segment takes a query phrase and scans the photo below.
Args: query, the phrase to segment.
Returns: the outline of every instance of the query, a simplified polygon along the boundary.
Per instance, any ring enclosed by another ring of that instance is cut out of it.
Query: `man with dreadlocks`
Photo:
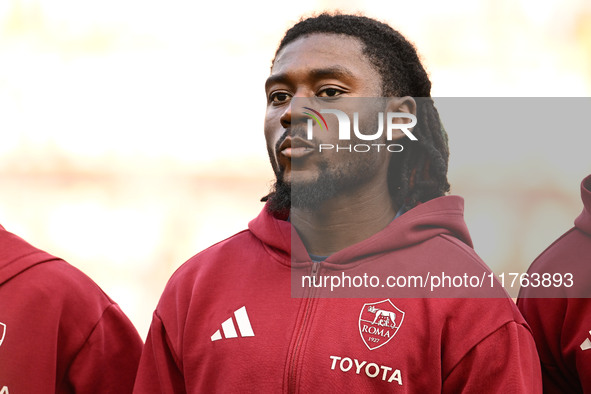
[[[473,298],[445,292],[443,299],[397,287],[383,275],[458,268],[464,272],[490,274],[490,270],[475,254],[462,216],[463,199],[445,195],[449,190],[447,178],[448,140],[430,96],[430,82],[413,46],[390,26],[362,16],[324,14],[300,21],[288,31],[279,45],[265,87],[267,98],[265,130],[268,152],[277,180],[260,215],[244,231],[201,252],[184,264],[171,278],[155,311],[134,388],[136,393],[273,392],[493,392],[529,393],[541,391],[540,367],[530,331],[511,299],[503,292],[485,293],[487,298]],[[348,285],[333,288],[335,277]]]

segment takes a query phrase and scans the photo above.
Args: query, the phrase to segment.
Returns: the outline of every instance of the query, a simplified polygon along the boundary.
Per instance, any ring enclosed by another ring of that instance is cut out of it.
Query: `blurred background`
[[[273,177],[268,161],[262,130],[265,107],[264,84],[276,46],[285,31],[303,15],[333,9],[362,13],[390,23],[415,43],[433,80],[433,97],[497,97],[491,101],[460,99],[500,108],[518,108],[523,101],[503,97],[572,97],[561,110],[531,108],[528,115],[555,125],[544,131],[524,121],[516,131],[495,133],[478,125],[503,123],[498,113],[470,111],[474,127],[459,127],[461,115],[450,116],[440,107],[450,138],[452,192],[466,198],[466,217],[478,253],[496,272],[523,272],[545,247],[569,228],[580,211],[579,183],[591,170],[589,123],[583,115],[567,128],[559,119],[570,118],[569,107],[590,108],[591,78],[591,3],[587,0],[476,0],[403,2],[325,0],[229,2],[110,0],[1,0],[0,5],[0,224],[37,246],[63,258],[92,277],[122,307],[145,338],[153,310],[168,278],[178,266],[202,249],[241,230],[263,208],[259,200],[266,193]]]

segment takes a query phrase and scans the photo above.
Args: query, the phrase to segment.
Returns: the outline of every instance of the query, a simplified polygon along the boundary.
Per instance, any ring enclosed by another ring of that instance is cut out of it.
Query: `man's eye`
[[[340,95],[344,92],[340,90],[335,88],[328,88],[323,90],[318,93],[318,97],[335,97]]]
[[[290,99],[288,98],[290,97],[288,93],[283,92],[279,92],[271,94],[270,99],[271,102],[276,103],[281,103],[285,102]]]

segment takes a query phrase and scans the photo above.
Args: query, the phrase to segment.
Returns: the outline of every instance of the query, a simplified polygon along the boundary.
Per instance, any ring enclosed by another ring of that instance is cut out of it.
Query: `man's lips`
[[[315,147],[311,142],[297,137],[296,138],[292,138],[288,136],[281,144],[279,148],[279,153],[288,158],[300,158],[309,154],[313,152]]]

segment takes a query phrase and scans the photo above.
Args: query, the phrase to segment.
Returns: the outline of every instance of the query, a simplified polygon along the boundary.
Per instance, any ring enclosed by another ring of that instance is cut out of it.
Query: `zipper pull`
[[[312,266],[311,275],[316,280],[319,269],[320,263],[318,262],[313,262]]]

